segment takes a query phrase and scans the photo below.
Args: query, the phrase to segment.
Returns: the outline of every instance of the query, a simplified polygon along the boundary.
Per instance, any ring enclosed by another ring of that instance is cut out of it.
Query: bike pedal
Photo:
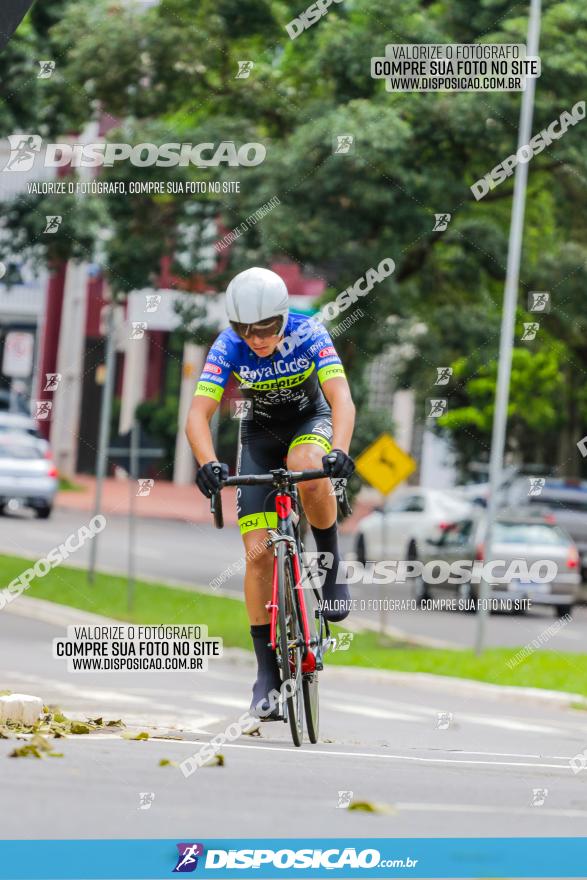
[[[262,723],[266,723],[276,721],[284,721],[286,720],[283,715],[280,714],[276,715],[270,715],[266,717],[255,719]]]

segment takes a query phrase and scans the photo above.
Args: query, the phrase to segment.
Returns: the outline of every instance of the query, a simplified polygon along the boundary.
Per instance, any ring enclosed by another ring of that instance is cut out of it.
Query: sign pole
[[[528,169],[528,162],[520,162],[516,165],[501,330],[494,418],[493,423],[490,464],[490,479],[485,546],[485,563],[490,562],[492,557],[492,543],[503,467],[515,321],[515,316],[518,294],[520,261],[523,241],[523,232]],[[518,149],[530,143],[535,89],[535,77],[527,77],[521,105],[518,142]],[[475,650],[478,655],[483,651],[488,612],[489,584],[482,577],[480,585]],[[531,0],[527,42],[527,55],[534,58],[538,55],[540,30],[541,0]]]
[[[386,548],[386,516],[385,509],[386,495],[383,498],[381,513],[381,558],[385,560]],[[383,594],[380,599],[379,620],[379,625],[380,635],[383,636],[385,632],[386,615],[384,609]]]
[[[128,563],[127,602],[128,611],[132,611],[134,602],[135,580],[135,544],[136,526],[135,503],[138,475],[139,443],[139,424],[135,417],[132,424],[130,439],[130,462],[129,485],[130,490],[129,505]]]
[[[93,517],[97,516],[101,513],[102,493],[103,482],[106,471],[114,384],[115,364],[115,304],[113,300],[109,306],[108,311],[105,361],[106,373],[101,405],[98,448],[96,468],[96,484]],[[90,543],[90,556],[88,568],[88,581],[94,584],[98,542],[98,534],[95,534],[93,539]]]

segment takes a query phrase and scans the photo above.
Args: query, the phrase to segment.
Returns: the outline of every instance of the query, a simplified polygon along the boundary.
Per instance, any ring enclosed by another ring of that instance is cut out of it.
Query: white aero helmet
[[[289,302],[288,291],[285,283],[279,275],[268,269],[257,267],[253,267],[236,275],[229,284],[226,291],[226,311],[229,322],[241,325],[251,325],[277,317],[282,318],[280,327],[277,331],[277,335],[281,335],[285,329],[289,312]]]

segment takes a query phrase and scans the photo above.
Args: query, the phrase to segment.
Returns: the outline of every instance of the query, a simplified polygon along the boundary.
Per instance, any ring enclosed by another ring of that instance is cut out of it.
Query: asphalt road
[[[179,763],[237,718],[248,706],[253,667],[244,652],[214,662],[206,673],[67,673],[64,662],[51,657],[51,638],[63,634],[63,628],[5,612],[0,615],[1,687],[41,696],[46,703],[57,703],[69,716],[123,718],[132,730],[150,730],[149,741],[128,741],[116,733],[79,736],[55,741],[62,759],[8,759],[15,742],[0,739],[0,758],[3,810],[2,837],[19,839],[168,837],[187,840],[214,837],[339,836],[343,837],[578,836],[585,834],[587,811],[586,779],[573,773],[568,760],[587,747],[587,719],[582,712],[483,691],[461,692],[454,682],[420,683],[417,679],[361,670],[326,669],[321,678],[321,741],[294,749],[285,723],[262,724],[262,737],[244,736],[222,747],[226,765],[200,768],[187,780],[176,766],[158,767],[162,757]],[[339,805],[340,797],[386,805],[388,813],[350,812]],[[445,716],[439,722],[439,713],[452,713],[447,728]],[[181,739],[157,739],[168,734]]]
[[[210,582],[224,572],[226,579],[215,594],[242,595],[242,574],[229,568],[243,557],[242,543],[236,527],[225,527],[221,532],[210,526],[177,521],[142,518],[136,521],[136,566],[138,576],[184,585],[210,589]],[[390,611],[379,607],[379,599],[410,599],[410,589],[405,584],[382,587],[357,584],[350,587],[357,609],[351,617],[356,624],[366,622],[372,626],[384,625],[412,636],[421,637],[451,646],[470,647],[475,641],[476,615],[456,612],[408,610]],[[44,555],[90,518],[76,512],[57,509],[50,520],[35,520],[29,513],[0,517],[0,552],[34,558]],[[488,620],[486,644],[490,646],[522,646],[539,638],[554,621],[553,610],[534,606],[526,615],[492,614]],[[110,516],[108,525],[99,537],[99,566],[102,570],[117,573],[126,571],[128,556],[128,530],[126,518]],[[550,650],[587,653],[587,606],[577,606],[572,621],[561,628],[546,644]],[[85,544],[67,563],[84,567],[87,563],[89,545]],[[351,557],[351,538],[343,534],[341,544],[344,555]]]

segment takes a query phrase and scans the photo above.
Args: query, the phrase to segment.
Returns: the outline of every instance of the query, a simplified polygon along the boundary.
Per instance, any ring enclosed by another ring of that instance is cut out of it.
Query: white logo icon
[[[253,415],[253,400],[245,399],[230,400],[231,410],[231,418],[238,420],[250,420]]]
[[[546,788],[537,788],[533,790],[531,804],[533,806],[542,806],[545,802],[549,790]]]
[[[432,231],[445,231],[447,228],[452,216],[450,213],[443,213],[439,214],[435,213],[435,223]]]
[[[39,61],[38,62],[40,69],[37,78],[42,79],[47,79],[51,77],[54,71],[56,66],[55,61],[49,60]]]
[[[152,489],[154,485],[154,479],[138,479],[138,489],[135,497],[142,497],[149,496]]]
[[[449,728],[452,722],[453,718],[453,714],[449,712],[438,712],[437,715],[437,729],[443,730]]]
[[[428,409],[427,418],[438,418],[445,414],[448,408],[448,399],[430,399],[428,402]]]
[[[349,651],[354,635],[354,633],[348,632],[341,632],[337,634],[335,642],[333,648],[334,651]]]
[[[138,809],[144,810],[148,810],[152,805],[154,801],[155,797],[155,792],[139,792],[139,805]]]
[[[354,135],[347,134],[343,135],[336,136],[336,141],[334,151],[335,154],[346,154],[352,151],[354,143]]]
[[[36,400],[35,403],[35,418],[38,420],[49,420],[53,404],[51,400]]]
[[[246,61],[237,61],[238,65],[238,71],[234,78],[248,78],[252,70],[254,63],[251,61],[244,60]]]
[[[546,312],[550,311],[550,292],[529,292],[529,310],[533,312]]]
[[[45,391],[52,391],[56,390],[63,376],[59,373],[46,373],[45,375],[46,379],[44,388],[42,389]]]
[[[531,341],[535,339],[538,330],[540,325],[535,322],[530,323],[523,323],[524,331],[521,338],[522,341]]]
[[[32,169],[36,157],[40,152],[42,145],[42,138],[38,135],[17,134],[6,136],[9,143],[11,152],[7,163],[3,171],[28,171]]]
[[[130,339],[142,339],[147,328],[147,322],[132,322],[132,326],[131,330]]]
[[[435,385],[447,385],[453,373],[453,367],[437,367],[437,377]]]
[[[529,487],[528,496],[532,496],[532,497],[540,495],[545,484],[545,478],[535,478],[529,477]]]
[[[43,233],[56,233],[58,230],[62,222],[62,215],[46,215],[46,225]]]
[[[150,294],[146,296],[146,312],[153,312],[157,311],[157,310],[162,298],[160,294]]]

